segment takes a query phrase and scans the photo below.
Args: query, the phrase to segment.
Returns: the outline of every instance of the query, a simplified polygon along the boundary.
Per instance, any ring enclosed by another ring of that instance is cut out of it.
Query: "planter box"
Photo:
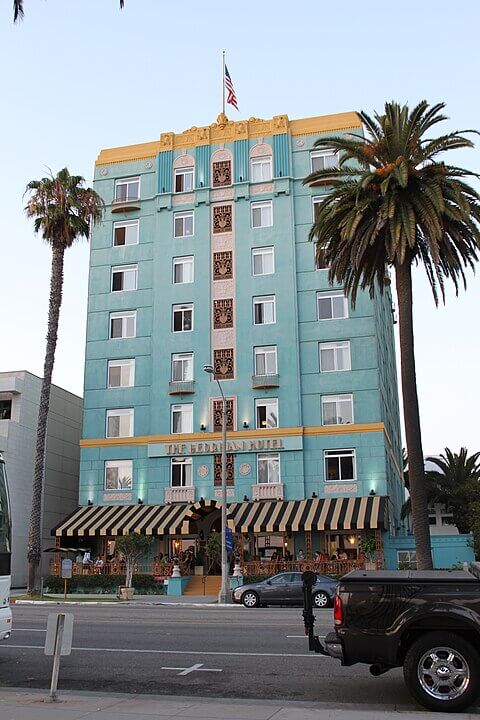
[[[124,586],[120,586],[118,589],[118,595],[121,600],[133,600],[134,590],[135,589]]]

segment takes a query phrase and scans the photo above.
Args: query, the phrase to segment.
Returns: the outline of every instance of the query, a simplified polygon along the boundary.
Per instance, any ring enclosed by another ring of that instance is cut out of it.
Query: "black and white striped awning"
[[[274,533],[278,532],[362,530],[387,528],[387,498],[376,496],[363,497],[292,500],[288,501],[262,501],[233,503],[228,506],[227,519],[229,527],[236,533]],[[213,500],[202,501],[193,504],[89,506],[81,506],[53,529],[51,534],[57,537],[84,537],[125,535],[132,532],[158,536],[169,535],[190,535],[195,531],[190,524],[220,506],[220,502]]]

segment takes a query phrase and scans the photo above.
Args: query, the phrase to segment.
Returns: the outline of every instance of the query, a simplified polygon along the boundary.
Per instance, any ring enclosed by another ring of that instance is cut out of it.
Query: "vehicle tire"
[[[327,608],[330,603],[330,598],[326,592],[322,591],[318,591],[313,594],[313,603],[314,607],[319,608]]]
[[[408,650],[403,665],[405,683],[413,696],[422,706],[434,711],[459,712],[470,706],[480,694],[480,656],[476,649],[461,636],[453,632],[430,632],[417,639]]]
[[[257,593],[253,591],[246,591],[242,596],[241,600],[243,604],[246,608],[254,608],[259,606],[259,598]]]

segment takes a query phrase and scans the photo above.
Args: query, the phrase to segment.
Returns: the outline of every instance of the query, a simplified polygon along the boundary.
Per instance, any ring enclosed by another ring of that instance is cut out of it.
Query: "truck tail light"
[[[341,598],[338,594],[335,594],[334,599],[334,624],[337,626],[343,624],[344,617],[343,616],[343,604]]]

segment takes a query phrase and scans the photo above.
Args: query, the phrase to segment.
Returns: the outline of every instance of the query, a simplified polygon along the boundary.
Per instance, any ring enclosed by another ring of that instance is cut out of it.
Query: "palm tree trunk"
[[[395,264],[397,290],[399,325],[402,390],[406,439],[413,528],[416,546],[417,568],[423,570],[433,569],[432,562],[428,508],[418,402],[414,349],[412,283],[410,258],[407,256],[402,264]]]
[[[37,592],[37,572],[41,557],[42,517],[42,499],[44,479],[45,451],[47,423],[50,397],[51,381],[57,340],[59,317],[62,298],[64,253],[65,247],[61,243],[53,246],[52,256],[47,339],[37,427],[36,450],[32,491],[32,501],[29,530],[28,553],[28,594],[32,595]]]

